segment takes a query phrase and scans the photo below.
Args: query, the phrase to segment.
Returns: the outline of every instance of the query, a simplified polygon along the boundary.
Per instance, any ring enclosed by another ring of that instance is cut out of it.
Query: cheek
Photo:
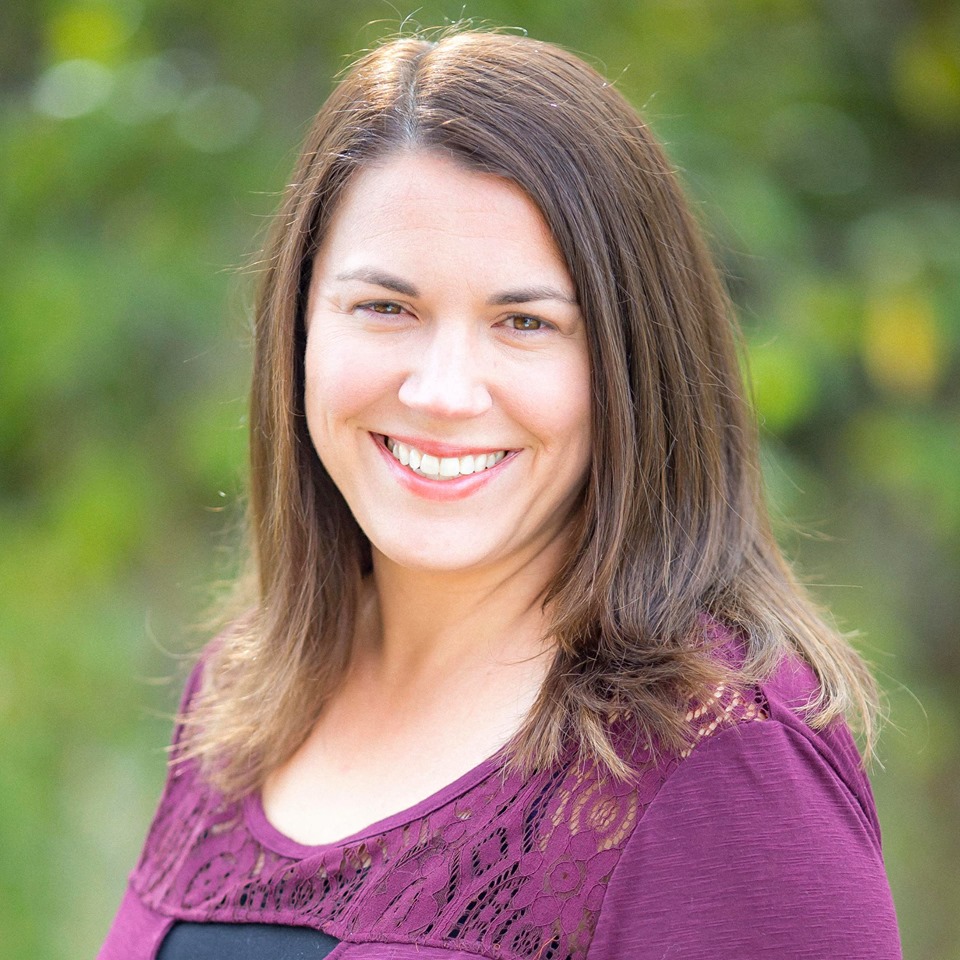
[[[515,417],[525,424],[530,433],[537,437],[548,455],[560,458],[559,470],[566,476],[583,474],[591,455],[592,393],[588,361],[577,356],[567,362],[550,365],[541,371],[530,370],[515,378],[511,407]]]
[[[390,374],[382,365],[372,361],[373,352],[357,348],[354,344],[342,340],[311,335],[308,339],[305,357],[305,409],[308,429],[318,453],[339,430],[348,429],[352,421],[368,411],[388,394]]]
[[[585,356],[577,355],[552,377],[552,389],[548,407],[552,411],[558,434],[564,437],[570,448],[571,455],[575,452],[585,456],[589,453],[591,441],[592,406],[592,389],[589,362]]]

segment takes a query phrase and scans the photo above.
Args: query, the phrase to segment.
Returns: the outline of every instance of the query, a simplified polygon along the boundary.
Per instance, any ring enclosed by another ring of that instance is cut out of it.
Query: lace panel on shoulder
[[[693,741],[689,747],[680,754],[685,758],[703,741],[732,725],[747,722],[761,722],[769,718],[765,697],[759,687],[736,688],[726,684],[720,684],[706,702],[687,713],[686,718],[695,728]]]

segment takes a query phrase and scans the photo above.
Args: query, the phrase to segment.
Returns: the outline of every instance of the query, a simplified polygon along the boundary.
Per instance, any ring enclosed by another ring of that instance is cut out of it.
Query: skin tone
[[[317,255],[307,309],[306,408],[308,428],[318,454],[371,542],[373,562],[349,675],[301,749],[269,778],[262,792],[266,813],[275,826],[299,841],[313,844],[338,840],[428,797],[493,754],[517,731],[550,665],[552,643],[544,636],[543,591],[567,550],[570,519],[583,487],[590,456],[590,371],[586,336],[572,281],[537,207],[510,181],[468,170],[443,155],[413,150],[359,171],[348,187]]]

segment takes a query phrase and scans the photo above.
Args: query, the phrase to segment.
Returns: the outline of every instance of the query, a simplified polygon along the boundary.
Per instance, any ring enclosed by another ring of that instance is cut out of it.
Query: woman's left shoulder
[[[828,956],[892,958],[900,956],[896,919],[884,868],[874,803],[855,742],[842,720],[817,730],[804,719],[804,708],[817,693],[816,676],[797,656],[788,653],[764,682],[723,685],[710,700],[690,713],[696,742],[688,752],[665,763],[657,788],[630,835],[607,891],[590,957],[735,956],[805,958]]]
[[[741,678],[746,646],[736,633],[713,621],[704,621],[706,639],[712,644],[714,653],[733,673],[733,681],[719,686],[714,695],[688,715],[692,723],[692,746],[684,753],[683,762],[699,754],[699,760],[688,767],[685,776],[693,776],[701,766],[721,764],[730,778],[736,778],[738,767],[758,765],[774,777],[776,767],[782,767],[780,774],[796,788],[825,777],[839,788],[850,802],[855,802],[879,846],[880,832],[873,797],[861,754],[846,722],[841,717],[824,724],[813,723],[811,706],[817,702],[820,691],[819,680],[810,665],[795,651],[784,650],[775,664],[758,682]]]
[[[790,753],[805,756],[809,768],[822,768],[843,785],[859,805],[868,820],[879,845],[880,829],[877,819],[873,795],[862,757],[848,724],[840,717],[824,725],[813,725],[808,721],[809,705],[815,701],[820,691],[819,682],[812,668],[795,653],[787,653],[781,659],[776,669],[758,687],[760,701],[769,724],[768,739],[778,739],[790,744]]]

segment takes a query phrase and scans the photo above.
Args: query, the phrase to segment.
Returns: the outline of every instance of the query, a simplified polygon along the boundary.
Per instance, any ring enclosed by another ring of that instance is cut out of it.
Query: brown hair
[[[250,426],[251,470],[249,521],[254,580],[247,613],[230,627],[210,652],[202,694],[187,729],[189,755],[200,756],[213,783],[232,795],[254,788],[302,743],[348,664],[362,576],[369,570],[369,544],[314,452],[304,421],[304,309],[312,261],[344,186],[359,168],[406,148],[440,151],[469,169],[499,175],[520,186],[540,209],[566,262],[588,330],[593,382],[593,456],[571,552],[545,594],[557,654],[538,699],[511,747],[515,763],[549,764],[568,740],[621,776],[628,771],[610,736],[611,717],[631,714],[646,740],[679,750],[688,744],[690,702],[706,701],[723,670],[704,640],[703,616],[724,623],[745,638],[744,681],[760,677],[790,648],[814,667],[822,688],[808,715],[819,726],[844,713],[860,717],[869,741],[876,692],[861,659],[821,616],[792,575],[772,536],[762,499],[754,421],[743,395],[736,330],[725,291],[665,156],[636,112],[604,78],[578,58],[550,44],[492,32],[454,32],[434,42],[411,37],[388,42],[356,62],[324,105],[310,130],[269,242],[257,309]]]

